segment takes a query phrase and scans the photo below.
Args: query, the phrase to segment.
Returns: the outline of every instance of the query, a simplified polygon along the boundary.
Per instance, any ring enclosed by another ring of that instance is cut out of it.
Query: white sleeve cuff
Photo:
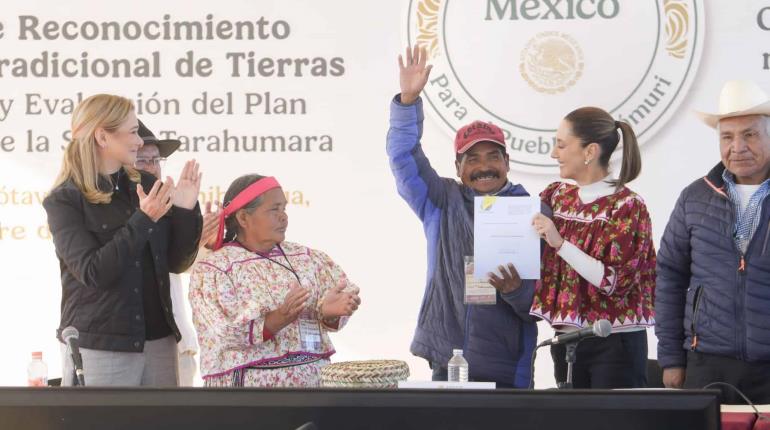
[[[605,267],[603,263],[587,254],[576,246],[570,242],[565,240],[557,253],[565,261],[582,277],[597,288],[602,284],[602,280],[605,272]]]

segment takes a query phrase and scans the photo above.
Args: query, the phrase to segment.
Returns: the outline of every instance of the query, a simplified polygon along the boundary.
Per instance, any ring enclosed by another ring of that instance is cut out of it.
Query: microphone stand
[[[75,357],[74,353],[71,348],[67,344],[67,352],[69,352],[70,359],[72,360],[73,368],[73,386],[86,386],[84,376],[82,369],[78,369],[76,363],[77,361]]]
[[[74,369],[73,372],[73,386],[86,386],[84,376],[82,370],[78,369]]]
[[[73,369],[73,386],[81,386],[80,379],[77,373],[77,370]]]
[[[570,342],[565,344],[566,354],[565,360],[567,364],[567,370],[566,381],[557,383],[558,389],[573,389],[573,368],[576,361],[576,351],[579,340],[574,342]]]

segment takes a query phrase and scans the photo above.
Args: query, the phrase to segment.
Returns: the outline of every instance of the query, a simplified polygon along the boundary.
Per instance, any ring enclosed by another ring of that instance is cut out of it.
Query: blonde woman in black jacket
[[[197,201],[201,175],[195,160],[187,161],[177,184],[168,176],[164,182],[133,168],[142,140],[137,134],[138,124],[132,101],[118,96],[100,94],[88,98],[79,104],[72,117],[72,140],[65,152],[62,168],[44,205],[60,265],[62,285],[61,320],[57,336],[61,342],[61,330],[71,325],[78,330],[86,384],[93,386],[171,386],[176,385],[176,344],[181,338],[173,317],[169,288],[169,272],[179,273],[187,269],[195,259],[201,228],[201,214]],[[73,364],[62,343],[63,383],[70,386],[73,381]]]

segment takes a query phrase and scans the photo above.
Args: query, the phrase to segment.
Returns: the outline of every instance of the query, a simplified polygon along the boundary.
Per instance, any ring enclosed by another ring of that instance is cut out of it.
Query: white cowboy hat
[[[700,119],[712,128],[716,128],[721,119],[732,117],[752,115],[770,115],[770,98],[756,83],[746,80],[736,80],[726,82],[723,86],[720,94],[719,103],[719,112],[715,114],[700,112],[695,112]]]

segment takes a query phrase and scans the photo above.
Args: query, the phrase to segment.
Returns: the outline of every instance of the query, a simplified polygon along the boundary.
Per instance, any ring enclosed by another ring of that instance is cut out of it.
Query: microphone
[[[562,334],[542,342],[538,347],[549,345],[563,344],[573,342],[578,342],[584,338],[595,337],[606,337],[612,333],[612,325],[608,320],[603,319],[596,322],[594,325],[583,328],[579,330]]]
[[[78,343],[79,333],[77,329],[71,326],[69,326],[62,330],[61,335],[63,340],[70,350],[76,378],[75,385],[85,386],[84,372],[83,371],[82,357],[80,353]]]

